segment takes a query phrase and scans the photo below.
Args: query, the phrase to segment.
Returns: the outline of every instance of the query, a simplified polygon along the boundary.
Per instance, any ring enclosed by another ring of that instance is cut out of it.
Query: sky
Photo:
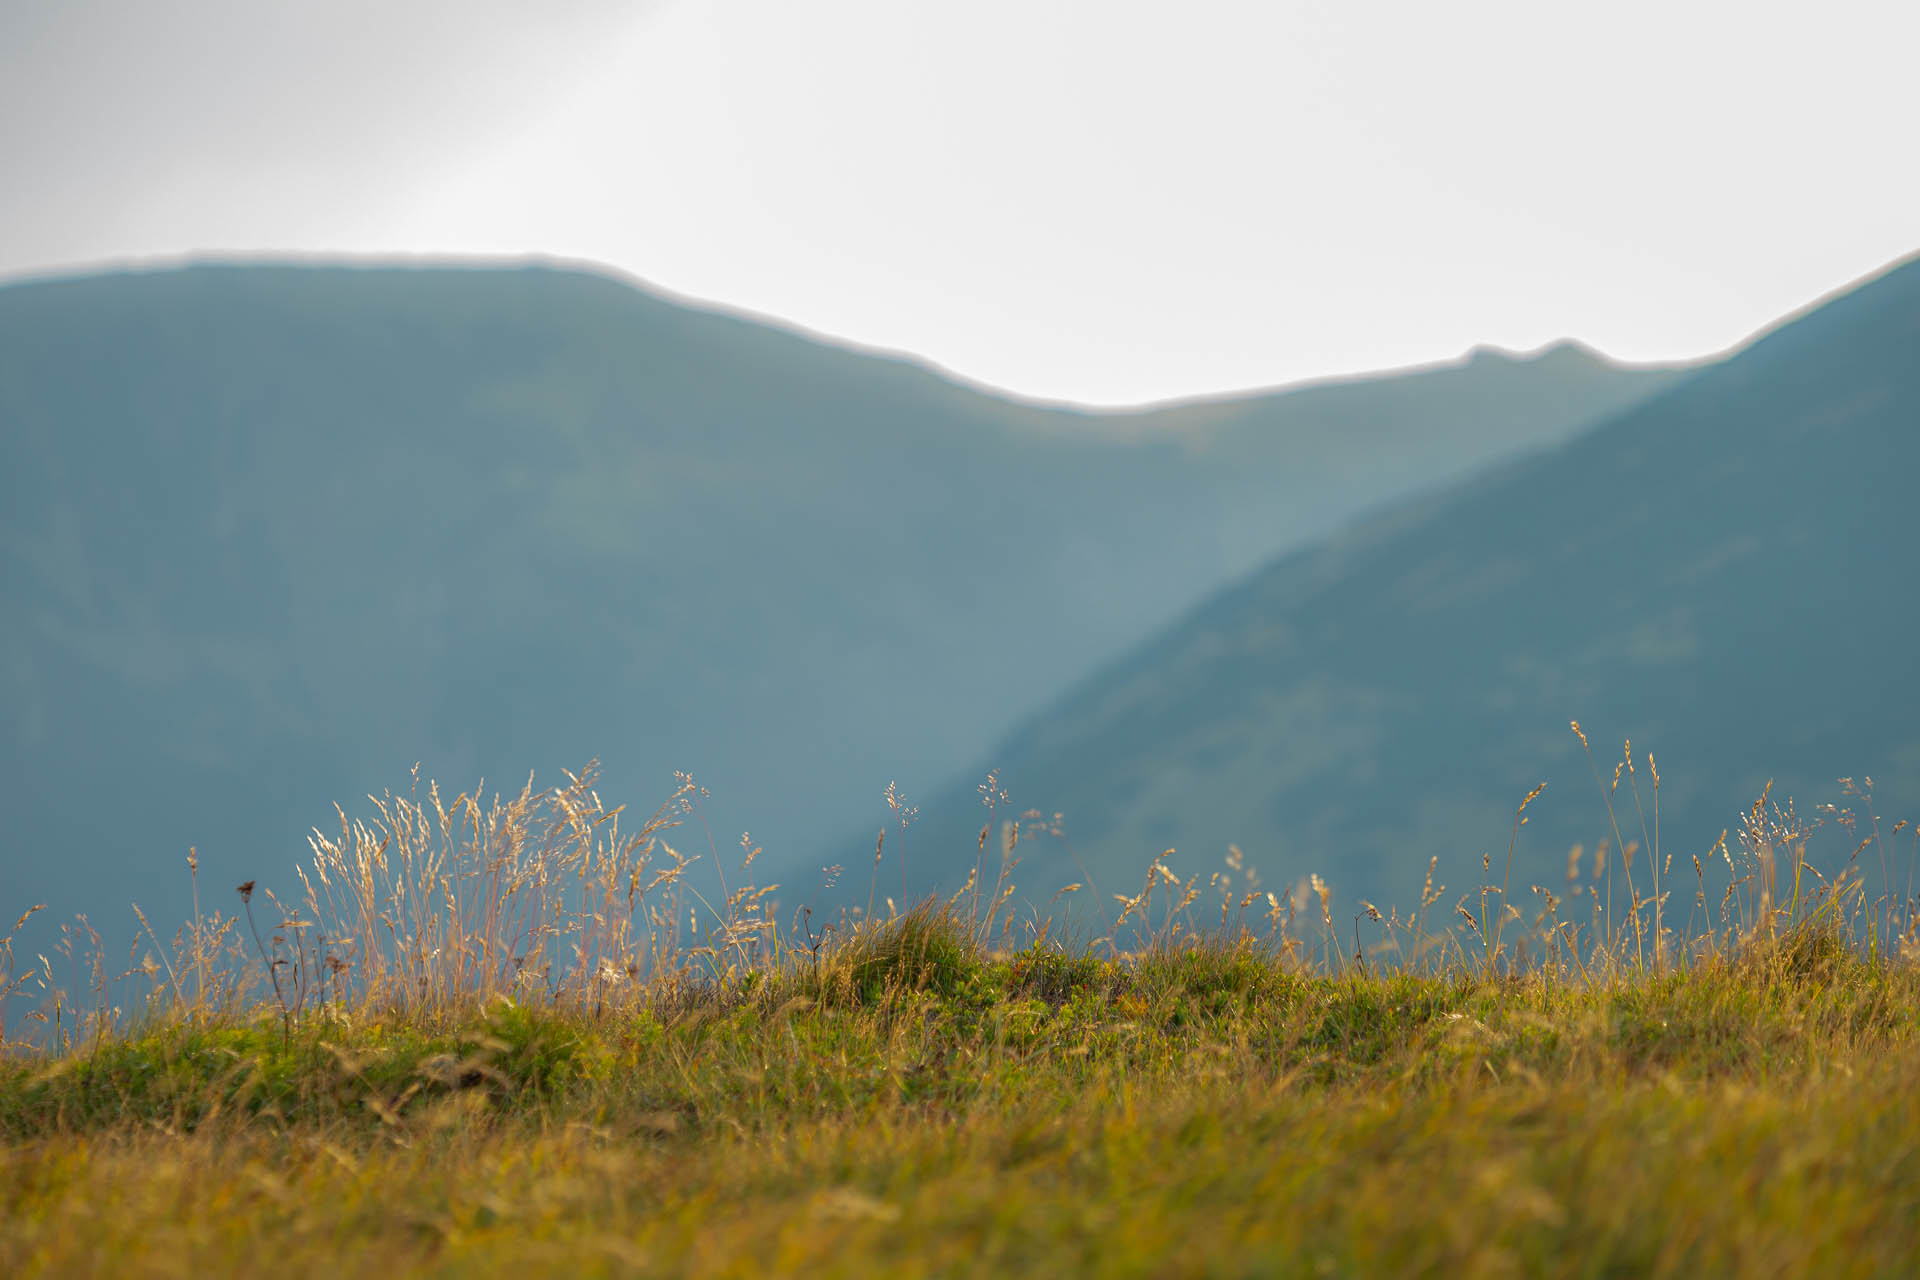
[[[196,256],[525,256],[594,262],[680,294],[933,361],[962,377],[1036,398],[1120,405],[1441,360],[1483,343],[1522,351],[1572,336],[1624,360],[1686,359],[1720,351],[1817,297],[1920,247],[1920,168],[1911,157],[1920,110],[1920,6],[1896,0],[1513,2],[916,0],[407,0],[5,0],[0,3],[0,278]]]

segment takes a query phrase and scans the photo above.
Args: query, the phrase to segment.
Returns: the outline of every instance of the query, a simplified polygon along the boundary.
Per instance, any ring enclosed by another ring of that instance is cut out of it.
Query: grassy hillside
[[[1178,845],[1182,867],[1216,867],[1231,842],[1291,883],[1320,873],[1352,914],[1359,900],[1405,900],[1437,854],[1443,865],[1505,858],[1519,801],[1544,780],[1519,837],[1515,883],[1560,885],[1571,846],[1609,844],[1617,877],[1623,844],[1638,844],[1641,891],[1653,849],[1686,876],[1767,784],[1821,834],[1829,871],[1856,851],[1877,896],[1897,904],[1913,891],[1914,850],[1884,841],[1895,819],[1920,815],[1920,596],[1920,540],[1911,535],[1920,446],[1920,263],[1906,263],[1778,329],[1744,351],[1574,440],[1284,558],[1216,598],[1028,723],[987,758],[1009,800],[994,815],[1064,811],[1067,837],[1023,843],[1022,889],[1043,898],[1061,883],[1091,879],[1104,893],[1126,888],[1140,859]],[[966,786],[928,807],[913,835],[922,883],[959,884],[975,859],[982,796]]]
[[[280,1114],[245,1110],[181,1129],[164,1104],[152,1121],[78,1109],[56,1122],[16,1071],[3,1086],[11,1136],[0,1151],[0,1267],[17,1277],[236,1273],[270,1259],[273,1273],[736,1275],[1530,1274],[1904,1276],[1920,1266],[1920,1142],[1910,1098],[1920,1081],[1912,976],[1858,975],[1839,992],[1737,976],[1576,992],[1447,981],[1300,980],[1245,964],[1157,975],[1121,998],[1096,985],[1057,1008],[1007,982],[965,1010],[934,999],[880,1013],[736,1008],[590,1026],[541,1020],[527,1030],[556,1071],[490,1065],[516,1049],[485,1021],[434,1038],[378,1027],[303,1037],[287,1049],[269,1032],[160,1031],[61,1078],[63,1090],[100,1096],[143,1069],[192,1094],[214,1062],[278,1081]],[[433,1057],[471,1062],[487,1081],[461,1087]]]
[[[891,777],[921,791],[974,757],[1019,714],[1274,550],[1419,486],[1557,438],[1671,375],[1617,370],[1574,348],[1368,382],[1110,416],[1036,408],[961,387],[914,363],[846,351],[763,325],[684,307],[604,277],[546,269],[360,269],[218,266],[0,287],[0,709],[0,902],[81,911],[118,933],[129,896],[163,920],[186,913],[181,864],[193,845],[213,881],[283,883],[327,797],[363,796],[423,761],[429,776],[507,784],[599,755],[620,784],[651,788],[688,769],[718,793],[713,822],[791,854],[857,822]]]
[[[690,887],[655,838],[687,814],[682,801],[629,837],[584,785],[501,810],[398,808],[320,859],[298,925],[207,911],[179,949],[157,948],[129,975],[42,996],[36,1048],[0,1056],[0,1269],[10,1276],[193,1275],[269,1266],[273,1273],[752,1275],[1528,1274],[1903,1276],[1920,1264],[1920,980],[1910,919],[1897,947],[1849,945],[1864,895],[1857,875],[1816,887],[1796,844],[1740,843],[1741,878],[1711,876],[1712,907],[1661,949],[1644,945],[1650,909],[1596,930],[1550,901],[1493,928],[1398,909],[1366,927],[1356,956],[1324,911],[1155,874],[1114,937],[1089,946],[966,902],[820,931],[770,928],[741,886],[680,933]],[[451,874],[444,901],[394,888],[431,867]],[[401,926],[361,935],[369,911]]]

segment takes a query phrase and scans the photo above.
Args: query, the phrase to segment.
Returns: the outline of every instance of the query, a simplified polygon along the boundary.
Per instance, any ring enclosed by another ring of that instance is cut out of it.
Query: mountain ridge
[[[284,884],[310,825],[367,792],[406,785],[410,765],[455,788],[604,760],[607,789],[643,799],[688,769],[717,792],[715,819],[779,848],[811,847],[893,778],[922,791],[987,747],[1022,710],[1205,593],[1211,583],[1359,510],[1569,431],[1677,375],[1609,372],[1581,380],[1525,365],[1402,377],[1330,427],[1285,394],[1261,402],[1209,452],[1163,437],[1127,442],[1038,427],[1080,419],[982,396],[909,362],[877,360],[727,315],[695,313],[612,280],[540,269],[334,269],[205,267],[0,289],[0,697],[10,713],[0,745],[0,794],[16,817],[0,849],[0,897],[117,912],[121,904],[82,902],[101,875],[118,878],[156,919],[177,918],[187,892],[176,861],[194,844],[208,877]],[[1370,433],[1366,447],[1341,448],[1349,421]]]
[[[1229,388],[1175,393],[1142,401],[1096,402],[1033,394],[982,380],[917,351],[840,335],[774,314],[680,291],[594,260],[540,255],[488,255],[228,254],[209,252],[133,260],[72,264],[0,277],[0,291],[201,272],[302,272],[350,274],[538,273],[600,281],[683,313],[735,322],[792,338],[815,347],[917,369],[961,390],[1042,412],[1118,420],[1195,408],[1218,402],[1254,401],[1354,383],[1368,383],[1468,366],[1482,360],[1519,364],[1572,358],[1626,372],[1679,373],[1713,364],[1752,340],[1751,336],[1723,352],[1675,359],[1625,360],[1613,356],[1574,336],[1561,336],[1524,349],[1480,342],[1457,354],[1395,365]]]
[[[1347,893],[1398,902],[1417,886],[1428,852],[1464,865],[1507,837],[1505,813],[1544,775],[1554,786],[1529,812],[1534,882],[1569,844],[1608,833],[1567,721],[1653,749],[1665,764],[1666,820],[1704,850],[1771,776],[1806,800],[1834,798],[1833,775],[1874,773],[1907,804],[1920,798],[1920,728],[1889,717],[1888,707],[1920,705],[1920,690],[1893,652],[1855,653],[1795,613],[1772,633],[1747,637],[1729,623],[1738,584],[1761,600],[1769,562],[1803,595],[1837,611],[1875,600],[1862,561],[1878,566],[1888,590],[1920,580],[1920,567],[1891,524],[1873,538],[1841,496],[1853,482],[1883,511],[1896,510],[1900,474],[1914,474],[1920,388],[1903,365],[1920,346],[1920,261],[1906,259],[1770,329],[1726,362],[1667,388],[1570,441],[1499,464],[1456,486],[1269,562],[1028,719],[990,757],[1015,809],[1065,810],[1079,861],[1029,845],[1028,883],[1081,880],[1084,866],[1123,888],[1158,850],[1172,844],[1208,861],[1233,842],[1297,875],[1321,872]],[[978,799],[957,787],[928,806],[920,845],[972,849]],[[1715,754],[1679,716],[1683,705],[1743,727],[1749,740]],[[1736,475],[1782,506],[1780,528],[1744,516],[1721,486]],[[1648,583],[1619,575],[1590,554],[1596,545],[1617,545],[1645,561]],[[1853,697],[1826,714],[1791,678],[1802,672]],[[1797,733],[1736,712],[1741,697],[1782,704]],[[1255,722],[1255,705],[1294,724],[1305,746]],[[1887,672],[1888,698],[1878,700],[1858,685],[1860,668]],[[1904,635],[1916,625],[1911,604],[1880,608]],[[1603,593],[1589,602],[1556,594],[1563,579]],[[1796,517],[1785,501],[1802,484],[1816,495]],[[1618,491],[1587,494],[1581,476],[1606,477]],[[1682,495],[1721,523],[1691,524]],[[1486,746],[1503,735],[1524,737],[1525,750]],[[1845,450],[1864,451],[1862,474],[1848,472]],[[1486,610],[1487,638],[1471,636],[1475,610]],[[1672,539],[1665,569],[1650,529]],[[1862,741],[1847,745],[1839,726],[1858,726]],[[1742,659],[1770,642],[1767,662]],[[1590,636],[1573,623],[1591,608]],[[1842,565],[1828,571],[1810,545]]]

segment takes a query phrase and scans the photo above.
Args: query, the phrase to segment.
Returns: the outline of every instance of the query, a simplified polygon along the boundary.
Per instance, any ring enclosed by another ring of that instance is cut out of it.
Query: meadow
[[[1022,840],[1046,838],[1040,815],[984,824],[968,884],[948,899],[888,904],[884,838],[859,908],[775,917],[776,891],[752,884],[753,845],[689,857],[673,844],[705,826],[692,781],[643,822],[602,804],[590,774],[490,802],[416,788],[316,841],[297,896],[283,902],[251,884],[164,939],[151,929],[122,968],[75,926],[58,955],[22,962],[0,944],[0,986],[13,988],[0,1071],[0,1275],[347,1274],[816,1275],[1908,1275],[1920,1273],[1920,977],[1911,912],[1866,884],[1910,829],[1836,811],[1855,856],[1823,874],[1806,854],[1813,826],[1764,797],[1707,859],[1656,857],[1628,840],[1570,854],[1563,884],[1522,887],[1489,855],[1465,892],[1440,885],[1437,860],[1411,912],[1340,902],[1320,877],[1269,891],[1235,851],[1216,871],[1183,873],[1169,850],[1132,892],[1099,899],[1084,885],[1023,909],[1014,887]],[[893,857],[911,834],[903,801]]]

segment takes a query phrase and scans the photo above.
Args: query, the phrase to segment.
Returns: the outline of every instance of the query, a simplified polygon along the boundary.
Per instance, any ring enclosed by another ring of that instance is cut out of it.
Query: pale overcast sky
[[[1525,349],[1568,335],[1630,360],[1715,352],[1819,295],[1919,247],[1920,5],[1901,0],[1774,4],[1762,0],[1174,2],[935,0],[332,0],[0,0],[0,275],[203,253],[542,255],[597,261],[676,291],[927,358],[969,377],[1031,395],[1115,404],[1447,358],[1478,342]]]

